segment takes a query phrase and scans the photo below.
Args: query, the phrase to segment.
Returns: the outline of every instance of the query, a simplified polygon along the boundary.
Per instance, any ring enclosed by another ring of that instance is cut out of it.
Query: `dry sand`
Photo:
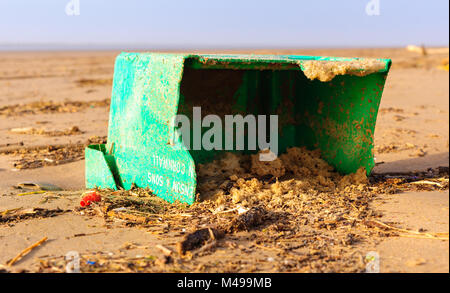
[[[0,153],[9,152],[26,147],[83,143],[93,136],[102,137],[106,135],[109,109],[107,105],[92,106],[92,101],[104,101],[110,98],[114,59],[118,52],[2,52],[0,58]],[[381,57],[393,58],[393,66],[388,77],[381,104],[375,135],[377,165],[374,173],[421,171],[434,167],[449,165],[449,72],[437,68],[447,55],[435,55],[423,56],[401,49],[365,49],[323,50],[284,50],[275,53],[290,54],[338,56]],[[136,227],[114,227],[106,229],[101,219],[85,217],[78,214],[67,213],[50,218],[24,220],[11,225],[0,225],[0,264],[4,264],[22,250],[45,236],[50,240],[34,250],[13,266],[13,270],[30,269],[36,262],[36,257],[65,255],[69,251],[75,250],[81,254],[98,251],[114,251],[131,257],[141,254],[159,255],[163,253],[154,246],[159,243],[169,246],[173,245],[173,237],[169,240],[156,236]],[[37,207],[71,209],[78,205],[78,197],[69,192],[61,197],[42,203],[42,194],[18,196],[12,186],[24,181],[43,181],[57,185],[66,190],[80,190],[84,188],[84,160],[77,160],[64,164],[33,169],[21,169],[14,165],[21,156],[16,154],[0,154],[0,210]],[[448,191],[418,192],[408,192],[392,195],[380,195],[371,203],[375,209],[383,213],[382,221],[395,222],[408,229],[423,229],[430,232],[449,232],[449,195]],[[355,246],[355,251],[377,251],[380,256],[381,272],[449,272],[449,242],[445,240],[390,237],[376,244],[361,243]],[[30,128],[57,131],[69,129],[76,125],[82,133],[60,136],[51,136],[10,132],[16,128]],[[266,259],[274,257],[276,261],[259,263],[261,271],[277,271],[277,260],[274,252],[266,250],[255,250],[254,254],[261,254]],[[14,104],[28,104],[40,101],[52,101],[52,105],[31,107],[32,113],[17,115]],[[138,244],[128,249],[121,248],[125,242],[134,242]],[[73,107],[61,104],[65,101],[81,102]],[[235,257],[238,252],[228,248],[226,252]],[[255,53],[274,53],[273,51],[259,51]],[[208,262],[214,262],[213,257],[209,256]]]

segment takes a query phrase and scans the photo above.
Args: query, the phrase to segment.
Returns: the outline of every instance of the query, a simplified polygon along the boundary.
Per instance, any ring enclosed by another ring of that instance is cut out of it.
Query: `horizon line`
[[[173,51],[188,50],[263,50],[267,49],[271,50],[316,49],[372,49],[404,48],[409,45],[425,46],[429,48],[442,47],[449,47],[449,44],[433,44],[427,45],[419,42],[414,44],[400,45],[377,45],[373,44],[348,46],[349,45],[337,45],[333,46],[327,45],[288,45],[284,46],[264,45],[215,45],[211,44],[187,45],[175,44],[171,45],[157,44],[133,43],[132,44],[120,43],[0,43],[0,51],[68,51],[75,50],[90,51],[88,50],[97,51],[102,50],[106,51],[129,50],[169,50]]]

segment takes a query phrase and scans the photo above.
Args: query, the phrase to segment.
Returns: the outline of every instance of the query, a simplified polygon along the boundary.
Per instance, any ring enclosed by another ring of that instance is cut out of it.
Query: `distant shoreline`
[[[137,44],[126,45],[114,44],[107,44],[103,45],[95,44],[0,44],[0,52],[27,52],[50,51],[135,51],[200,51],[235,51],[258,50],[278,50],[282,51],[291,50],[321,50],[325,49],[330,50],[361,49],[393,49],[404,48],[408,45],[400,46],[318,46],[282,46],[278,47],[274,46],[218,46],[198,45],[200,46],[184,45],[173,45],[167,46],[163,45]],[[428,48],[436,48],[449,47],[448,43],[447,45],[441,45],[425,46]]]

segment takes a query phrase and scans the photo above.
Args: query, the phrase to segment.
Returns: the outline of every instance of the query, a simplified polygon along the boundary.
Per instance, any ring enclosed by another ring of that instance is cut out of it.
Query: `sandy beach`
[[[49,216],[25,218],[17,221],[0,223],[0,264],[4,265],[21,251],[44,237],[48,237],[47,241],[10,267],[2,266],[0,270],[15,271],[45,271],[42,263],[58,257],[62,263],[68,251],[77,251],[80,255],[107,252],[123,260],[148,256],[163,260],[165,253],[157,244],[175,251],[175,245],[182,237],[182,233],[170,230],[166,233],[151,233],[152,229],[120,223],[106,224],[103,218],[84,214],[74,210],[84,189],[84,146],[89,143],[105,141],[108,129],[109,107],[115,58],[120,52],[113,51],[101,52],[86,51],[70,52],[0,52],[0,213],[35,208],[66,211]],[[358,241],[344,249],[364,257],[369,251],[376,251],[380,257],[380,272],[449,272],[449,202],[448,179],[449,154],[449,72],[443,66],[448,57],[448,53],[422,55],[402,48],[373,49],[248,50],[239,53],[391,58],[393,63],[386,82],[375,131],[375,147],[376,165],[372,176],[425,173],[430,169],[441,170],[442,184],[424,183],[423,188],[405,190],[396,194],[379,193],[370,203],[370,208],[381,214],[380,221],[395,227],[418,233],[410,233],[381,237],[375,241]],[[265,272],[303,271],[280,265],[287,261],[274,240],[273,250],[254,243],[253,232],[239,232],[220,244],[214,253],[206,253],[192,260],[176,259],[171,263],[156,264],[147,270],[168,272],[177,270],[219,272],[229,270]],[[63,190],[49,193],[28,193],[16,187],[22,182],[45,182],[59,187]],[[338,261],[335,267],[309,267],[307,271],[353,271],[349,261],[340,266]],[[216,265],[238,257],[243,261],[231,267]],[[427,237],[426,234],[443,233],[447,238]]]

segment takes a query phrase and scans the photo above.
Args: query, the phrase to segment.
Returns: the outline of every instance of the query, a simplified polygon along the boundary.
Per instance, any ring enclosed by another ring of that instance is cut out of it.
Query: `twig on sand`
[[[410,238],[417,238],[430,239],[445,240],[449,240],[449,236],[448,233],[434,233],[431,235],[428,233],[427,233],[423,235],[406,234],[402,234],[399,236]],[[412,232],[414,232],[413,230]],[[441,235],[443,236],[440,236]]]
[[[22,209],[22,207],[18,207],[20,208],[7,209],[3,211],[0,211],[0,215],[4,215],[3,216],[13,212],[15,212]]]
[[[410,184],[423,185],[432,185],[440,187],[443,187],[442,184],[435,182],[427,180],[419,180],[421,181],[410,182]]]
[[[159,244],[155,246],[157,248],[162,251],[164,255],[169,256],[172,254],[172,250],[171,250],[168,248],[162,245]]]
[[[412,237],[412,235],[414,235],[420,238],[427,238],[443,240],[448,240],[449,238],[449,234],[447,233],[429,233],[421,232],[410,230],[399,228],[394,227],[379,221],[376,220],[372,220],[368,222],[372,222],[379,226],[383,227],[383,228],[392,230],[405,233],[408,235],[399,235],[401,236]]]
[[[43,243],[49,238],[45,237],[40,240],[22,251],[15,257],[9,261],[7,262],[7,266],[11,266],[13,265],[23,257],[26,255],[35,248],[39,246]]]

